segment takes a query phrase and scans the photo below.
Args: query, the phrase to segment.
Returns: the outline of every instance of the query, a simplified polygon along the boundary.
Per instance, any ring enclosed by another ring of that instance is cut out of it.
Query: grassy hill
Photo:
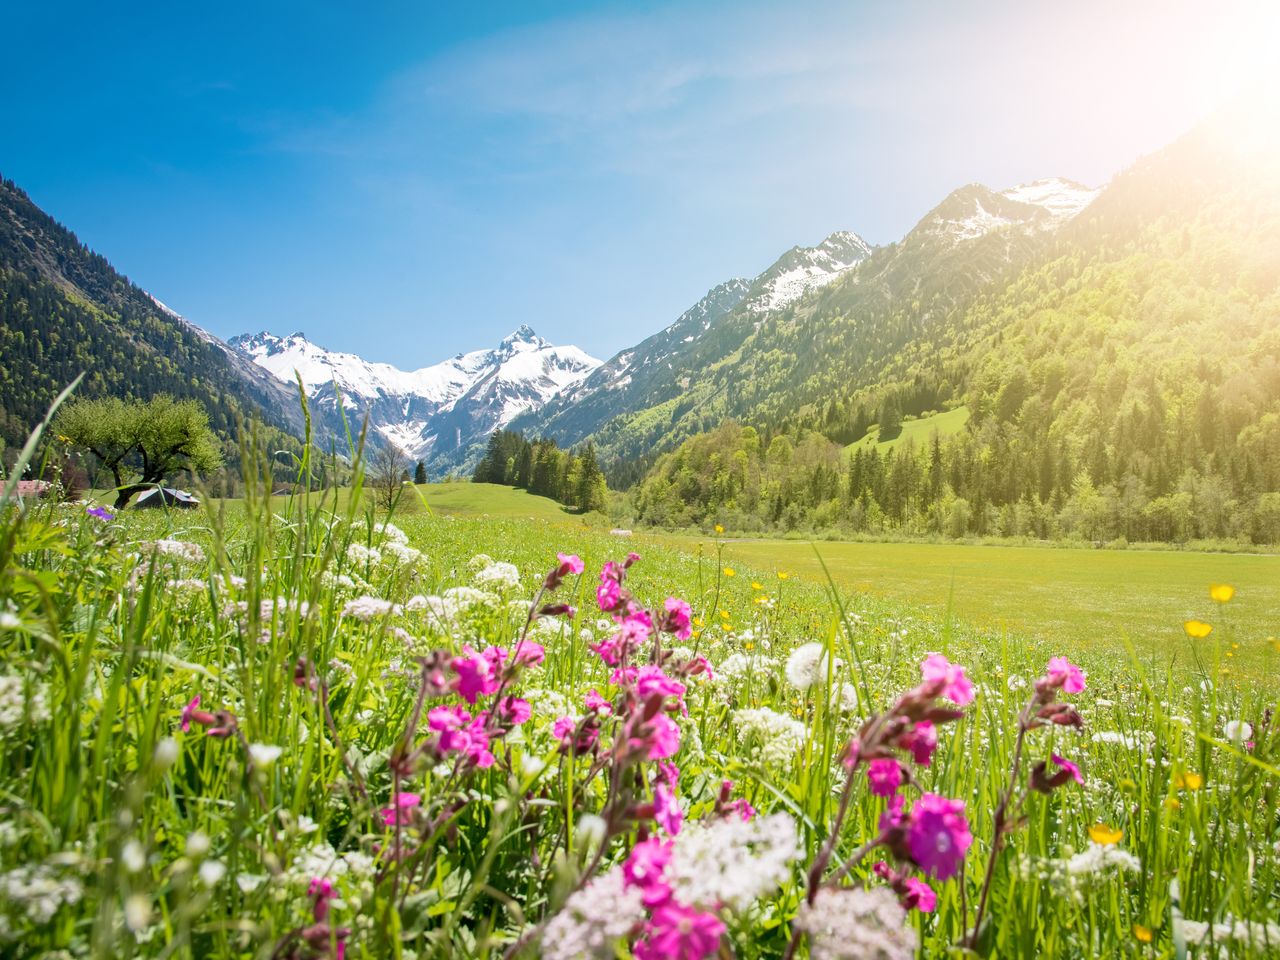
[[[918,449],[922,449],[936,433],[942,439],[961,432],[968,423],[970,416],[967,406],[960,406],[955,409],[904,422],[900,434],[893,439],[880,441],[878,427],[869,431],[865,437],[845,447],[848,454],[856,449],[874,446],[880,453],[911,443]]]

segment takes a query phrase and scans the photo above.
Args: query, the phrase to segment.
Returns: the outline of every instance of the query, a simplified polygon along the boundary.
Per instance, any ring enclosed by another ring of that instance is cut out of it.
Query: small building
[[[192,509],[200,506],[200,501],[190,493],[173,488],[165,487],[151,489],[141,494],[134,503],[134,509],[168,507],[180,509]]]
[[[15,492],[18,498],[22,499],[31,498],[43,498],[49,494],[51,487],[49,482],[41,480],[19,480],[16,485]]]

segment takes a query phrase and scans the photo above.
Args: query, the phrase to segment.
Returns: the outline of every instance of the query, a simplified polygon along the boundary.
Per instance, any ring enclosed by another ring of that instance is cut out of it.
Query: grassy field
[[[1111,650],[1122,656],[1126,640],[1145,656],[1186,666],[1198,655],[1207,663],[1221,651],[1224,661],[1262,676],[1280,663],[1272,638],[1280,634],[1280,556],[938,544],[822,542],[816,545],[786,541],[730,541],[724,549],[727,562],[789,571],[813,582],[825,579],[818,554],[837,584],[859,592],[909,602],[942,617],[947,612],[982,629],[1061,642],[1066,648]],[[1187,638],[1181,624],[1191,618],[1214,623],[1216,632],[1198,643]],[[1237,587],[1237,597],[1222,609],[1207,596],[1210,583],[1227,583]]]
[[[570,509],[548,498],[530,494],[526,491],[495,484],[463,483],[437,483],[417,486],[432,511],[446,515],[508,517],[550,520],[576,521],[577,517]],[[407,493],[405,503],[411,503],[414,498]]]
[[[843,597],[834,603],[805,545],[613,537],[534,497],[462,484],[426,490],[433,512],[420,509],[389,526],[349,497],[223,502],[199,511],[98,516],[75,504],[0,515],[0,955],[321,960],[736,956],[740,960],[840,956],[823,923],[857,924],[859,896],[880,897],[874,936],[895,939],[888,957],[1265,957],[1279,941],[1280,826],[1272,700],[1260,687],[1212,670],[1193,680],[1144,662],[1130,667],[1083,622],[1106,616],[1166,629],[1176,646],[1185,615],[1255,628],[1271,558],[824,543]],[[632,607],[607,617],[597,601],[603,563],[639,552],[624,585],[653,615],[622,663],[644,664],[644,680],[606,657]],[[993,636],[961,594],[1013,597],[1061,580],[1070,593],[1037,595],[1026,635]],[[529,618],[558,551],[578,553],[586,563],[549,596],[579,609],[571,623],[554,610]],[[897,596],[939,609],[955,572],[958,622],[946,628]],[[1088,673],[1086,689],[1053,680],[1045,662],[1066,653]],[[889,791],[900,796],[917,845],[884,820]],[[1209,608],[1208,580],[1235,582],[1240,595],[1223,609]],[[891,758],[902,783],[882,790],[866,757]],[[949,664],[937,684],[921,663],[934,650],[965,668],[973,686]],[[1006,849],[992,853],[1004,799],[1012,798]],[[930,704],[937,741],[921,755],[921,711]],[[1068,713],[1068,727],[1030,721],[1040,707]],[[907,880],[928,891],[929,910],[910,909]],[[824,921],[804,906],[815,889],[832,902]],[[690,603],[682,635],[666,597]],[[515,657],[526,629],[538,656]],[[986,888],[988,922],[971,935]]]
[[[952,410],[943,412],[919,419],[904,421],[901,432],[898,437],[881,442],[878,435],[878,428],[872,430],[864,437],[845,447],[846,453],[852,453],[856,448],[875,446],[880,454],[911,441],[918,449],[928,443],[935,432],[944,437],[957,433],[963,429],[969,418],[969,410],[965,405]]]

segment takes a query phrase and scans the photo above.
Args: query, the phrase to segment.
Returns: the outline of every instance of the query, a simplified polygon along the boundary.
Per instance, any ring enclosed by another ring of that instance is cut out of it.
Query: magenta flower
[[[1080,769],[1075,763],[1071,762],[1056,754],[1051,754],[1051,761],[1067,773],[1073,779],[1079,784],[1083,785],[1084,781]]]
[[[525,639],[518,642],[512,654],[512,664],[522,666],[532,666],[540,664],[545,661],[545,646],[531,640]]]
[[[938,743],[937,729],[931,721],[924,720],[916,723],[914,727],[898,739],[898,746],[911,753],[916,764],[923,766],[929,766]]]
[[[653,907],[671,898],[671,890],[664,878],[664,872],[672,857],[672,842],[652,837],[635,845],[623,866],[624,885],[640,889],[645,906]]]
[[[559,553],[556,555],[566,573],[575,575],[580,574],[584,571],[585,567],[584,563],[579,556],[571,554]]]
[[[336,897],[336,892],[331,881],[326,878],[313,878],[308,887],[308,895],[314,898],[313,909],[313,915],[316,922],[321,923],[326,920],[329,910],[329,901]]]
[[[957,873],[972,842],[972,838],[964,812],[964,802],[925,792],[917,801],[906,818],[906,843],[912,859],[916,864],[939,880],[945,880]]]
[[[183,708],[180,727],[183,732],[189,732],[192,720],[196,713],[201,702],[201,698],[198,694]]]
[[[975,698],[972,684],[965,675],[964,668],[950,662],[943,654],[932,654],[921,663],[922,677],[927,684],[940,686],[939,695],[944,696],[961,706],[968,704]]]
[[[553,735],[560,739],[562,752],[572,751],[575,756],[590,751],[598,741],[600,729],[589,717],[587,723],[581,723],[570,715],[559,717],[554,723],[552,729]]]
[[[649,665],[640,668],[635,672],[634,681],[637,694],[642,700],[646,700],[655,695],[665,697],[682,698],[686,690],[685,685],[671,678],[658,666]]]
[[[452,658],[451,665],[457,676],[454,682],[455,690],[469,703],[474,704],[479,696],[487,696],[496,692],[500,685],[498,673],[506,653],[493,646],[486,649],[483,654],[477,652],[469,645],[464,645],[462,655]]]
[[[607,612],[614,610],[619,606],[621,595],[621,586],[615,581],[610,580],[602,582],[597,588],[596,595],[598,605],[601,610]]]
[[[403,825],[411,822],[413,815],[412,811],[421,804],[421,796],[417,794],[408,792],[400,792],[395,795],[391,806],[384,808],[380,811],[385,826]]]
[[[635,960],[704,960],[718,952],[725,926],[715,914],[684,905],[672,899],[655,908],[645,929],[643,939],[636,944],[634,952]]]
[[[904,879],[903,884],[905,891],[901,898],[904,909],[908,910],[915,909],[925,913],[932,913],[936,908],[937,897],[934,890],[925,882],[917,878],[912,877]]]
[[[668,836],[673,837],[679,835],[684,815],[672,790],[667,784],[660,783],[655,787],[654,796],[654,818],[658,824]]]
[[[494,765],[495,759],[489,749],[490,739],[486,729],[487,717],[484,713],[473,719],[467,711],[458,705],[435,707],[428,714],[428,727],[439,734],[438,750],[442,753],[458,752],[466,755],[470,763],[483,768]]]
[[[1084,691],[1086,687],[1086,678],[1081,668],[1073,664],[1065,657],[1060,656],[1049,659],[1046,675],[1042,678],[1038,685],[1047,688],[1061,688],[1065,693],[1074,694]]]
[[[691,607],[686,601],[673,597],[668,597],[665,601],[661,627],[664,631],[674,634],[679,640],[686,640],[690,638],[692,632],[691,623]]]
[[[501,699],[496,708],[499,719],[508,726],[517,726],[527,722],[531,715],[531,705],[522,698],[508,696]]]
[[[661,711],[643,723],[645,732],[640,736],[631,738],[630,747],[643,753],[648,760],[660,760],[669,758],[678,751],[680,742],[680,730],[677,724]]]
[[[887,798],[893,796],[901,785],[902,781],[902,770],[897,760],[886,758],[871,760],[868,766],[867,777],[871,792],[875,795]]]
[[[607,716],[612,714],[613,708],[612,703],[599,695],[594,688],[588,692],[585,698],[585,710],[595,712]]]

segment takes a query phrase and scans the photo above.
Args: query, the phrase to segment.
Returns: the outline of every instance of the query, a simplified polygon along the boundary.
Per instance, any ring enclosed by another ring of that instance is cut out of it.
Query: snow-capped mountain
[[[412,457],[452,466],[451,457],[523,413],[538,408],[591,373],[601,363],[575,346],[556,347],[539,337],[527,326],[522,326],[492,349],[460,354],[435,365],[408,371],[347,353],[329,351],[309,341],[301,332],[282,337],[265,332],[234,337],[228,342],[281,381],[293,384],[300,377],[314,408],[328,414],[336,428],[339,400],[349,422],[356,426],[367,413],[371,431]]]
[[[829,283],[870,255],[872,247],[856,234],[848,231],[840,231],[832,234],[815,247],[794,247],[754,280],[746,298],[749,309],[757,313],[779,310],[798,300],[811,291]]]
[[[1012,227],[1031,230],[1051,230],[1077,215],[1101,192],[1061,178],[1049,178],[1026,183],[998,192],[979,184],[970,184],[955,191],[916,228],[958,242],[975,240],[997,230]]]
[[[670,401],[679,395],[685,383],[735,350],[766,315],[787,309],[812,292],[848,274],[871,254],[873,248],[854,232],[836,231],[814,247],[792,247],[754,279],[734,278],[718,284],[666,328],[612,357],[578,384],[538,410],[520,418],[514,427],[532,433],[544,432],[567,444],[597,433],[612,417]]]

